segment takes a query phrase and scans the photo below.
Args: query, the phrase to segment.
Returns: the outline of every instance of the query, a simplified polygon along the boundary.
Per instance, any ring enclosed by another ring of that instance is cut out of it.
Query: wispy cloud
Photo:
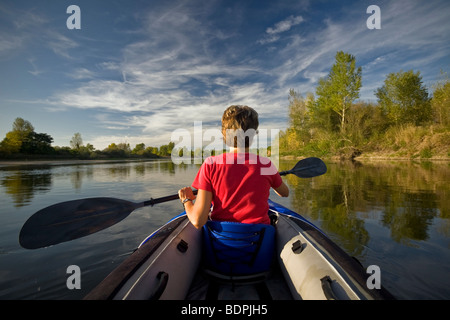
[[[69,77],[76,80],[82,80],[91,79],[95,78],[96,74],[92,71],[86,68],[82,68],[84,67],[76,69],[70,71],[67,75]]]
[[[81,45],[72,39],[71,39],[66,36],[54,31],[47,31],[46,35],[47,39],[48,47],[56,54],[64,58],[71,60],[75,58],[70,52]]]
[[[298,25],[304,21],[304,18],[301,16],[294,16],[292,15],[287,18],[286,19],[276,23],[273,27],[268,27],[266,30],[266,34],[264,38],[258,41],[261,44],[271,43],[276,41],[279,40],[280,36],[279,34],[285,32],[289,30],[294,26]]]
[[[23,47],[24,37],[20,36],[10,35],[5,32],[0,32],[0,57],[5,57],[12,53],[13,52]]]
[[[55,54],[66,59],[74,59],[70,51],[80,46],[77,42],[67,37],[55,28],[51,26],[51,20],[46,15],[34,8],[15,8],[5,5],[0,7],[0,13],[2,16],[3,27],[0,32],[0,57],[8,55],[20,50],[27,50],[31,51],[35,48],[44,46]]]
[[[36,59],[35,58],[31,58],[27,60],[32,67],[32,71],[27,71],[34,76],[38,76],[44,72],[45,71],[40,70],[37,66],[35,62]]]
[[[298,16],[294,17],[295,16],[291,16],[286,19],[275,24],[275,25],[272,29],[272,27],[267,28],[266,32],[269,34],[276,34],[290,30],[292,26],[298,25],[299,24],[304,21],[303,17],[302,16]]]
[[[261,111],[274,109],[272,104],[277,94],[273,94],[262,81],[248,81],[250,77],[258,78],[261,73],[266,73],[260,65],[249,63],[230,63],[230,56],[212,53],[216,50],[213,44],[216,34],[221,34],[223,39],[229,38],[224,31],[211,28],[210,24],[200,21],[196,15],[197,9],[187,7],[178,7],[174,9],[152,10],[142,20],[142,33],[146,35],[139,40],[122,47],[123,61],[105,61],[97,66],[123,75],[121,80],[90,79],[76,88],[56,93],[48,100],[54,110],[59,107],[66,109],[68,107],[86,109],[106,110],[125,113],[122,119],[132,127],[141,127],[144,133],[155,134],[159,131],[170,131],[186,123],[201,120],[206,122],[220,120],[221,113],[230,103],[243,103],[262,106]],[[71,76],[78,79],[90,77],[91,73],[84,69],[76,69]],[[138,112],[138,116],[126,116]]]

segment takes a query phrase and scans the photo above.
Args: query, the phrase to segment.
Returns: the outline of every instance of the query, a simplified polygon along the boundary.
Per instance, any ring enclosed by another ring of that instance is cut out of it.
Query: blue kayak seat
[[[206,273],[217,278],[232,280],[240,280],[261,278],[262,281],[270,270],[274,254],[275,240],[275,229],[273,226],[264,224],[247,224],[234,222],[212,221],[208,221],[203,228],[203,240],[204,254],[203,265]]]

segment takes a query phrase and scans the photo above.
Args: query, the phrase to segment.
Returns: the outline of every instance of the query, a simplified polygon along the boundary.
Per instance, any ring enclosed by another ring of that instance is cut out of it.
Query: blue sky
[[[374,90],[381,86],[388,73],[409,70],[420,71],[429,89],[440,77],[440,69],[448,73],[450,64],[450,0],[334,1],[244,1],[184,0],[180,1],[88,0],[1,0],[0,8],[0,140],[10,131],[15,117],[21,117],[31,122],[37,132],[49,133],[54,139],[53,145],[68,146],[73,133],[80,132],[85,143],[90,143],[100,150],[112,143],[128,142],[132,147],[142,142],[149,146],[167,145],[173,131],[180,128],[191,130],[195,121],[203,121],[203,129],[218,127],[223,110],[231,104],[245,104],[253,107],[260,113],[260,128],[284,130],[287,125],[288,92],[291,88],[304,95],[315,90],[319,78],[327,75],[333,63],[336,52],[341,50],[353,54],[363,70],[363,86],[360,93],[360,100],[375,102]],[[66,25],[68,5],[77,4],[81,10],[81,30],[69,30]],[[369,30],[365,24],[369,16],[365,11],[369,5],[378,5],[381,11],[381,30]]]

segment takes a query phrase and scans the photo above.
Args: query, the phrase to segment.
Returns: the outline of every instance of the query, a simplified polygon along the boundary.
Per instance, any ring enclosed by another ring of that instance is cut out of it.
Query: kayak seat
[[[264,279],[270,269],[274,255],[275,237],[275,229],[273,226],[264,224],[248,224],[233,222],[213,221],[209,220],[203,228],[203,268],[206,273],[216,277],[235,281],[240,279],[244,281],[259,278]]]

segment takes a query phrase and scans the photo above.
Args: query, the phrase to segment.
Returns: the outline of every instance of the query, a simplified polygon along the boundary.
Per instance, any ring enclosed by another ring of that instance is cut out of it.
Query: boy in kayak
[[[192,185],[198,191],[197,198],[190,187],[181,188],[178,193],[190,222],[197,228],[201,228],[206,222],[211,211],[211,220],[258,224],[270,224],[268,199],[272,187],[279,196],[285,197],[289,196],[289,190],[271,161],[267,158],[249,153],[249,148],[256,133],[259,125],[258,114],[255,110],[247,106],[233,105],[225,110],[222,117],[222,133],[224,140],[229,148],[229,153],[208,157],[202,165]]]

